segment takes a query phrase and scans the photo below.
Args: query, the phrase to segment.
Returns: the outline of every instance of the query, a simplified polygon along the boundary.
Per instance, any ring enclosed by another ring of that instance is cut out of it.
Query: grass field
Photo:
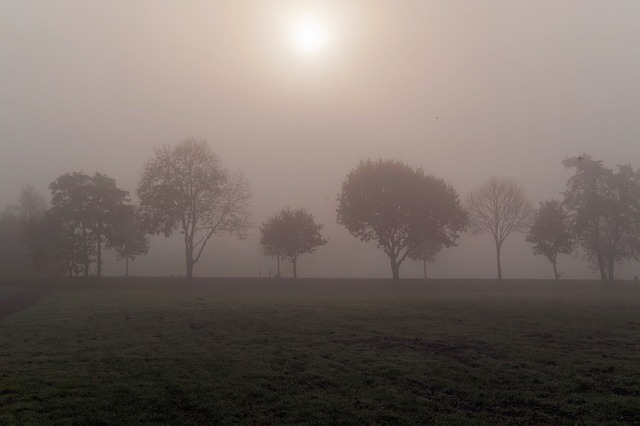
[[[8,283],[0,286],[0,424],[428,424],[640,424],[640,284],[629,283],[527,281],[435,280],[431,281],[341,280],[197,279],[191,285],[176,279],[138,279],[96,282]]]

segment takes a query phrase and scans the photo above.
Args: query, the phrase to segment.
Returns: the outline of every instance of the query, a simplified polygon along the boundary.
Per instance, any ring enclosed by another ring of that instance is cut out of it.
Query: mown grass
[[[0,286],[0,302],[21,293],[31,295],[30,303],[0,318],[0,424],[487,424],[640,424],[640,288],[631,283],[516,281],[456,281],[314,280],[200,279],[191,284],[175,279],[110,279],[99,282],[28,283]]]

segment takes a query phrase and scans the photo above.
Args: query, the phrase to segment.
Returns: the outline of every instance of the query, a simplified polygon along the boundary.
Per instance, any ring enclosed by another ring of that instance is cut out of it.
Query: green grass
[[[102,282],[18,283],[0,286],[0,303],[17,297],[29,299],[17,308],[0,312],[0,424],[429,424],[640,424],[640,287],[630,283],[519,281],[456,281],[316,280],[198,279],[192,285],[176,279],[112,279]]]

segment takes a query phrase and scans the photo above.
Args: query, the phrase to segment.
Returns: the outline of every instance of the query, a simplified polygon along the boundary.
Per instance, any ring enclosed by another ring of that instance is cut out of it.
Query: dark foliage
[[[278,276],[280,275],[279,258],[285,258],[293,263],[293,276],[297,279],[297,260],[300,255],[314,252],[316,248],[327,243],[327,240],[323,238],[321,232],[323,225],[316,223],[312,214],[301,208],[293,210],[288,208],[280,210],[260,226],[261,235],[260,243],[266,255],[278,257]]]
[[[411,167],[398,161],[360,161],[358,166],[347,175],[338,198],[337,221],[346,227],[352,235],[363,241],[375,241],[390,259],[393,279],[398,279],[401,264],[412,252],[417,253],[426,241],[435,241],[441,248],[454,246],[459,235],[465,228],[468,214],[461,207],[458,196],[453,187],[440,179],[424,173],[423,169]]]

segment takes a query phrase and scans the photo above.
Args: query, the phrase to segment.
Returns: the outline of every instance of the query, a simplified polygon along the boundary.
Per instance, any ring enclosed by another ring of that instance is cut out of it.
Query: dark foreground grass
[[[640,424],[640,288],[631,283],[606,285],[596,282],[494,281],[456,281],[312,280],[287,281],[238,279],[196,280],[193,284],[167,279],[110,280],[99,283],[31,283],[0,286],[0,305],[20,305],[0,312],[0,424],[473,424]]]

